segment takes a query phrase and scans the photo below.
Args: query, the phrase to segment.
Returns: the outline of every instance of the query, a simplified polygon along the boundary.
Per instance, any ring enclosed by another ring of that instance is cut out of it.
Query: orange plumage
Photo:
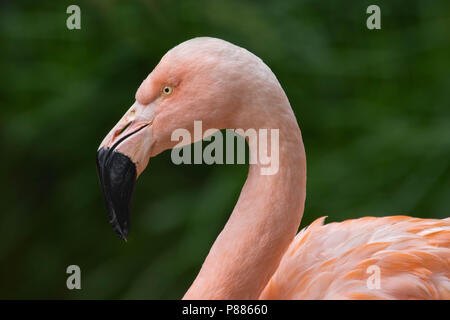
[[[450,220],[418,219],[405,216],[394,216],[380,218],[368,217],[323,225],[324,217],[318,219],[298,234],[283,257],[278,268],[261,295],[260,299],[450,299]],[[370,288],[366,283],[371,274],[367,272],[367,268],[372,265],[380,268],[380,289]]]

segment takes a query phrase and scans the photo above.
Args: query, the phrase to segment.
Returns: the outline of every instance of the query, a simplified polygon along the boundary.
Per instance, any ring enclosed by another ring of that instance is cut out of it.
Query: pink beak
[[[130,227],[130,220],[131,202],[136,180],[137,178],[147,165],[151,147],[153,143],[151,131],[153,117],[152,106],[144,106],[136,102],[105,138],[98,149],[97,156],[97,170],[110,222],[116,232],[124,241],[128,235]]]

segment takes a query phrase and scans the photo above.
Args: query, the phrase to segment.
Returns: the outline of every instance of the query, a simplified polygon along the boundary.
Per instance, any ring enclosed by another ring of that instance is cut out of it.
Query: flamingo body
[[[323,225],[325,218],[319,218],[308,227],[299,232],[284,255],[278,268],[260,297],[262,299],[450,299],[450,220],[421,219],[404,216],[392,216],[379,218],[368,217]],[[370,266],[380,267],[380,288],[371,288],[367,281],[371,274],[367,271]]]

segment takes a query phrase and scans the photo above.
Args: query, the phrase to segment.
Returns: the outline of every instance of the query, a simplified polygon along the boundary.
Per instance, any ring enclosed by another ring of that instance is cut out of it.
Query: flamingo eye
[[[173,92],[173,88],[170,86],[164,86],[162,90],[163,94],[168,95],[169,95]]]

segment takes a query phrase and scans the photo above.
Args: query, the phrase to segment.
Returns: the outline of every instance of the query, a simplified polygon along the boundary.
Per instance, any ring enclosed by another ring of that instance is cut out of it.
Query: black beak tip
[[[132,162],[130,158],[123,154],[110,149],[101,148],[97,153],[97,157],[96,161],[98,174],[110,222],[115,232],[125,241],[128,235],[130,224],[130,218],[131,202],[137,176],[136,165]]]

